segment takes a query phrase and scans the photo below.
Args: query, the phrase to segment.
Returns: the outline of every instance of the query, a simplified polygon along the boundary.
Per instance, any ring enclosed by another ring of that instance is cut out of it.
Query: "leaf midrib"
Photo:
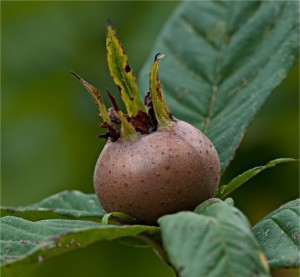
[[[222,56],[224,52],[226,43],[226,31],[223,35],[222,41],[220,46],[217,52],[217,56],[214,74],[211,86],[210,100],[209,101],[208,107],[207,114],[206,118],[204,118],[204,127],[203,132],[206,133],[208,129],[212,116],[212,111],[216,100],[216,96],[219,89],[218,82],[219,79],[222,59],[223,58]]]

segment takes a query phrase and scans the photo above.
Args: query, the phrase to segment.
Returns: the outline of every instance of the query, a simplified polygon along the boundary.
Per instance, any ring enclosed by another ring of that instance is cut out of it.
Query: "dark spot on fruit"
[[[126,177],[126,174],[122,174],[123,177]]]
[[[187,153],[190,157],[191,153],[190,152]]]
[[[171,183],[171,181],[169,178],[167,181],[166,179],[166,183],[169,183],[167,184]]]
[[[192,173],[192,170],[190,170],[186,171],[190,174]]]
[[[161,186],[161,190],[164,190],[166,188],[163,186]]]
[[[142,179],[140,179],[140,182],[143,183],[145,181]]]
[[[126,64],[125,69],[126,74],[127,73],[130,72],[131,68],[130,68],[129,64]]]
[[[211,169],[209,170],[213,170],[213,166],[208,167]]]
[[[210,144],[210,148],[212,148],[212,144]]]
[[[170,166],[169,165],[164,168],[167,170],[169,170]]]
[[[156,175],[158,178],[161,174],[160,173],[156,173]]]
[[[209,151],[207,150],[206,149],[206,153],[209,154]]]
[[[148,195],[150,193],[146,190],[142,192],[144,193],[142,194]]]
[[[215,177],[215,181],[217,182],[218,181],[218,177]]]
[[[164,152],[161,152],[162,155],[164,155]]]
[[[127,187],[130,185],[128,183],[124,183],[124,186]]]

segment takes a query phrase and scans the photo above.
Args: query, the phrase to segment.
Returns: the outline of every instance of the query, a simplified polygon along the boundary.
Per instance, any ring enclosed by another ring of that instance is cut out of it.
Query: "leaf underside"
[[[295,1],[187,1],[180,5],[159,36],[150,57],[159,51],[167,55],[160,67],[160,77],[167,103],[174,116],[190,123],[200,129],[211,139],[219,154],[221,162],[221,169],[223,173],[239,145],[245,131],[250,122],[271,92],[282,81],[293,64],[298,51],[299,34],[298,29],[298,19],[299,3]],[[139,77],[141,91],[145,91],[148,87],[147,78],[150,66],[150,62],[144,66]]]
[[[264,261],[264,257],[252,233],[248,222],[244,215],[237,209],[231,205],[218,199],[210,199],[196,209],[196,213],[190,212],[182,212],[172,215],[166,215],[159,219],[159,224],[161,228],[162,238],[163,244],[169,256],[170,261],[174,266],[180,277],[213,276],[244,276],[269,276],[268,270]]]
[[[44,219],[60,218],[63,219],[74,219],[87,220],[101,222],[102,217],[105,215],[105,212],[101,206],[97,197],[95,194],[85,194],[79,191],[64,191],[48,197],[36,204],[31,205],[23,207],[1,207],[1,216],[18,216],[32,221],[36,221]]]
[[[101,240],[110,240],[126,238],[137,238],[141,235],[145,236],[149,236],[150,240],[158,235],[158,227],[135,225],[131,226],[129,225],[119,226],[102,224],[88,221],[55,219],[45,220],[34,222],[29,221],[16,217],[9,216],[1,218],[1,261],[3,273],[8,273],[17,275],[35,265],[42,262],[49,257],[80,248]]]
[[[300,198],[287,203],[271,213],[259,222],[253,227],[253,232],[255,236],[266,256],[268,262],[271,269],[284,268],[296,268],[300,267],[300,232],[299,228],[300,218]]]

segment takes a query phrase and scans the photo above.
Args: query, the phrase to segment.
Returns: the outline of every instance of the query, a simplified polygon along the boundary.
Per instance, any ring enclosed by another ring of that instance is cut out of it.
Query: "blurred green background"
[[[52,194],[68,189],[77,189],[89,194],[93,192],[92,177],[95,163],[105,141],[97,139],[97,135],[101,132],[98,126],[100,119],[97,115],[97,109],[87,93],[69,72],[73,70],[102,91],[105,86],[118,93],[109,75],[105,57],[105,23],[108,16],[114,21],[132,66],[137,74],[147,59],[156,37],[167,19],[179,2],[42,2],[5,2],[1,1],[2,89],[2,157],[1,204],[12,206],[24,205],[36,202]],[[298,81],[299,67],[297,63],[280,87],[276,90],[256,117],[248,130],[235,158],[224,177],[225,181],[252,167],[264,164],[272,159],[282,157],[298,157],[299,149],[299,85]],[[114,242],[101,242],[87,248],[52,258],[24,275],[27,276],[106,276],[175,276],[172,271],[160,261],[150,249],[131,248]],[[278,206],[298,196],[298,164],[283,164],[258,176],[232,195],[238,207],[244,211],[253,224]],[[281,272],[275,276],[283,276]]]

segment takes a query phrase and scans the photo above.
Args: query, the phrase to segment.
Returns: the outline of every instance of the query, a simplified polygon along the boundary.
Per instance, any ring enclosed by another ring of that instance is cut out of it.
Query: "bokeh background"
[[[113,84],[109,75],[105,55],[105,22],[108,17],[114,21],[129,56],[131,66],[137,74],[148,57],[152,46],[165,21],[180,2],[134,2],[37,2],[11,2],[1,1],[1,39],[2,121],[1,127],[2,134],[1,147],[2,155],[1,204],[12,206],[32,204],[52,194],[69,189],[76,189],[88,193],[93,193],[92,177],[95,163],[105,141],[98,139],[100,119],[97,115],[97,109],[87,93],[71,75],[69,70],[73,70],[102,91],[107,86],[117,95],[117,90]],[[258,114],[248,130],[234,160],[228,169],[223,179],[225,181],[252,167],[264,164],[272,159],[282,157],[298,157],[299,149],[299,80],[299,67],[297,62],[285,80],[272,95]],[[50,259],[28,272],[24,276],[101,276],[175,276],[171,269],[162,263],[150,249],[131,248],[114,242],[100,242],[89,247]],[[298,164],[282,164],[265,172],[249,182],[232,195],[237,206],[243,210],[253,224],[283,203],[298,197]],[[296,271],[279,271],[274,276],[298,276]]]

